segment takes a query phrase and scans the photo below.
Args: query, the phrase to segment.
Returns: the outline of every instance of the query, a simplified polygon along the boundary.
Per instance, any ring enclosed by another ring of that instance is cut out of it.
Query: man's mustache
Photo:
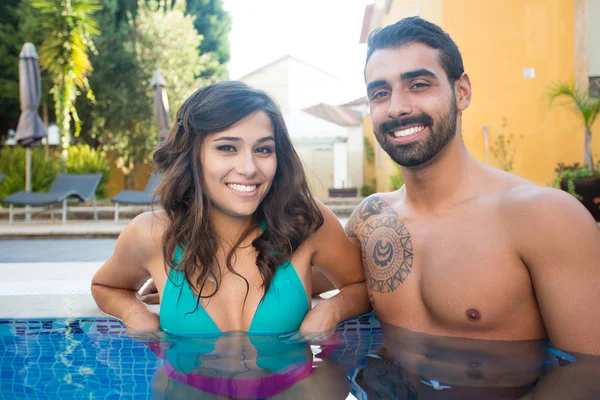
[[[386,134],[393,130],[404,127],[404,126],[415,125],[433,126],[434,122],[430,116],[426,114],[408,117],[401,119],[396,119],[384,122],[385,123],[380,124],[379,129],[380,133]]]

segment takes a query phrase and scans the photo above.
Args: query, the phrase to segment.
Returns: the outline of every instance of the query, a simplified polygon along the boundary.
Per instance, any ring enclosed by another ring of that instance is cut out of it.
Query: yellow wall
[[[109,199],[115,196],[116,194],[125,189],[125,177],[121,170],[114,167],[114,163],[113,161],[111,175],[107,183],[106,199]],[[145,187],[152,173],[152,168],[148,165],[141,165],[136,167],[134,173],[134,186],[131,190],[143,190]]]
[[[371,186],[374,177],[376,180],[376,192],[385,192],[390,191],[390,176],[395,175],[398,171],[396,165],[386,153],[381,148],[375,138],[370,118],[368,115],[364,117],[363,122],[365,136],[370,143],[374,151],[375,155],[374,160],[370,163],[365,159],[365,164],[364,183]]]
[[[557,81],[570,81],[575,79],[575,16],[574,0],[508,0],[496,1],[466,0],[394,0],[382,21],[382,27],[414,13],[416,3],[420,3],[420,16],[442,26],[458,45],[463,57],[465,70],[470,76],[473,88],[472,105],[463,113],[463,135],[466,146],[474,156],[482,162],[486,160],[482,126],[488,125],[490,146],[500,134],[514,134],[510,150],[515,156],[514,168],[512,172],[543,185],[551,183],[554,178],[554,169],[558,162],[583,162],[584,135],[582,122],[569,108],[549,107],[546,95],[550,86]],[[523,68],[535,68],[535,78],[527,79],[523,77]],[[593,148],[596,159],[600,152],[600,140],[596,136]],[[490,152],[489,156],[492,166],[500,165]],[[600,121],[592,129],[600,137]],[[504,118],[507,125],[502,128]]]

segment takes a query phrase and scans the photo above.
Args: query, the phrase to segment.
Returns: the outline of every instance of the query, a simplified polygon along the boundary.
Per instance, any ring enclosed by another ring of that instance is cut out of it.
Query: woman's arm
[[[313,250],[312,265],[340,290],[338,294],[321,302],[308,313],[301,327],[301,333],[313,333],[335,328],[337,324],[347,319],[370,311],[371,307],[366,288],[360,249],[354,245],[346,235],[342,226],[331,210],[319,202],[320,209],[324,217],[324,224],[314,235],[309,238]]]
[[[159,330],[159,317],[140,300],[137,291],[140,287],[150,276],[147,267],[149,261],[156,253],[156,241],[152,237],[152,219],[156,217],[151,213],[144,213],[133,220],[124,230],[119,237],[113,255],[97,272],[93,277],[91,291],[96,302],[101,311],[122,320],[128,327],[140,330]]]

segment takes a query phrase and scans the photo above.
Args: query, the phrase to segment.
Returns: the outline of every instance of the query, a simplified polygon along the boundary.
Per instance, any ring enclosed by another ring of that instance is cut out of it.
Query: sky
[[[346,81],[353,96],[349,100],[363,96],[365,92],[363,77],[363,70],[366,48],[364,44],[358,44],[359,40],[365,6],[374,0],[224,0],[224,6],[232,18],[232,29],[230,36],[231,59],[229,63],[230,79],[236,79],[284,55],[289,54]]]

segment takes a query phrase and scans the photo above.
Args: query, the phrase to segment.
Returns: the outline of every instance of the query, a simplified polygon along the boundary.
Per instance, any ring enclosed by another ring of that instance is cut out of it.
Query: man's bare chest
[[[373,216],[364,224],[359,235],[368,290],[376,312],[383,319],[406,326],[434,325],[459,330],[477,328],[487,330],[499,325],[506,326],[535,311],[535,300],[528,272],[512,246],[510,236],[494,213],[479,210],[471,215],[450,215],[427,219],[409,218],[393,213]]]

